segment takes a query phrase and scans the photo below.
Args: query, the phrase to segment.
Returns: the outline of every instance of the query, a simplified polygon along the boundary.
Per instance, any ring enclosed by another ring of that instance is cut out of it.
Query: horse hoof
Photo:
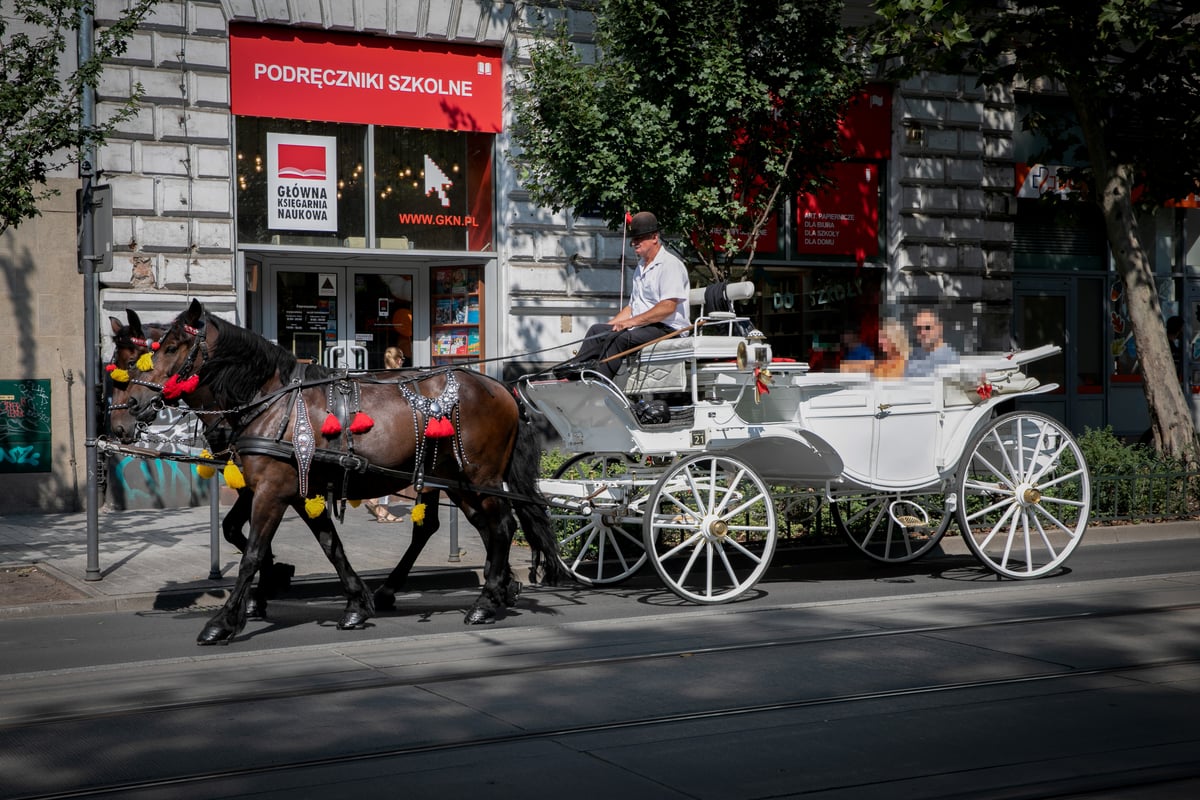
[[[495,622],[495,614],[491,609],[477,608],[472,608],[467,614],[464,619],[464,624],[472,625],[491,624]]]
[[[377,610],[381,610],[390,611],[395,609],[396,605],[395,596],[394,592],[381,589],[374,594],[374,605]]]
[[[513,579],[505,589],[505,606],[510,607],[515,605],[522,591],[522,583]]]
[[[201,646],[207,646],[217,644],[228,645],[233,637],[233,633],[225,628],[214,625],[209,625],[204,628],[197,639],[197,644]]]
[[[247,602],[246,614],[249,618],[266,620],[266,615],[267,603],[251,597]]]
[[[360,611],[351,611],[345,613],[337,625],[338,630],[355,630],[365,628],[369,615]]]

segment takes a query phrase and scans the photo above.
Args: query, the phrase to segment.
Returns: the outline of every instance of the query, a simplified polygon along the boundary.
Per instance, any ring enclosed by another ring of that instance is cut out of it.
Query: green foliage
[[[985,86],[1010,85],[1019,80],[1030,84],[1042,79],[1067,89],[1080,119],[1094,118],[1104,131],[1104,157],[1115,164],[1135,164],[1143,203],[1158,205],[1194,192],[1200,175],[1200,87],[1194,77],[1200,74],[1200,19],[1193,4],[1176,0],[1117,0],[983,3],[972,0],[880,0],[875,7],[881,20],[865,37],[873,57],[886,60],[895,75],[910,75],[925,69],[946,74],[975,73]],[[1038,118],[1022,121],[1036,131]],[[1101,154],[1092,152],[1093,165]]]
[[[55,193],[44,185],[49,174],[81,159],[80,150],[89,142],[100,144],[123,121],[134,114],[141,86],[130,101],[102,122],[86,128],[82,124],[81,100],[85,87],[97,87],[103,63],[124,52],[129,36],[158,0],[136,0],[116,24],[96,31],[92,56],[71,72],[63,62],[65,53],[75,52],[81,12],[94,9],[94,0],[10,0],[0,16],[0,66],[0,232],[40,213],[37,203]]]
[[[1098,520],[1149,520],[1185,516],[1196,513],[1200,504],[1200,484],[1195,474],[1184,473],[1184,465],[1175,460],[1161,455],[1151,448],[1141,444],[1125,445],[1113,433],[1111,427],[1100,429],[1088,429],[1077,440],[1087,462],[1092,482],[1092,518]]]
[[[781,3],[734,0],[715,7],[707,0],[598,0],[596,7],[596,58],[586,60],[565,24],[541,28],[514,100],[517,122],[513,135],[520,149],[513,159],[534,201],[558,210],[568,207],[597,212],[616,228],[627,209],[653,209],[667,230],[682,234],[685,247],[702,231],[737,228],[748,231],[761,224],[788,189],[819,179],[821,168],[840,155],[833,151],[837,120],[846,101],[860,85],[863,71],[838,22],[842,3],[832,0],[803,0]],[[722,272],[708,235],[697,237],[699,258],[715,272]],[[724,264],[731,263],[738,250],[732,238],[725,242]]]

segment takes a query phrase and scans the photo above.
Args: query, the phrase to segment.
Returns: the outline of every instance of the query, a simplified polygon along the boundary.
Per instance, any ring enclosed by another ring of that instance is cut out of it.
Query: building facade
[[[566,358],[587,327],[617,311],[633,266],[621,236],[602,220],[541,209],[530,202],[510,164],[511,86],[535,27],[560,17],[586,43],[592,20],[582,6],[488,0],[187,0],[161,3],[103,75],[97,102],[102,117],[141,86],[142,106],[99,153],[100,182],[112,186],[114,270],[98,275],[103,356],[110,351],[108,319],[134,309],[145,322],[169,320],[193,297],[219,315],[258,331],[305,359],[357,368],[379,368],[389,347],[414,366],[476,362],[500,378]],[[1053,182],[1055,166],[1030,161],[1038,148],[1021,133],[1020,116],[1055,94],[1033,86],[986,93],[969,77],[926,75],[895,86],[872,84],[847,114],[846,164],[834,168],[835,185],[819,197],[792,196],[759,242],[752,277],[759,291],[746,308],[782,355],[837,369],[845,329],[872,341],[880,319],[932,304],[942,310],[950,342],[962,351],[1002,350],[1054,341],[1066,349],[1037,376],[1063,387],[1038,403],[1077,430],[1109,424],[1131,436],[1146,428],[1135,350],[1126,339],[1103,232],[1087,214],[1046,216],[1040,193],[1069,190]],[[23,257],[31,284],[46,288],[41,303],[61,313],[41,315],[32,349],[15,323],[0,331],[7,377],[46,380],[57,402],[74,392],[79,406],[53,417],[52,474],[14,474],[22,490],[0,500],[0,512],[28,505],[65,509],[84,398],[65,384],[48,337],[51,328],[80,336],[72,374],[81,375],[80,293],[73,252],[55,254]],[[1194,301],[1200,297],[1200,219],[1192,208],[1163,209],[1148,225],[1166,309],[1185,316],[1187,342],[1200,328]],[[194,501],[198,494],[186,472],[129,460],[112,466],[108,498],[129,508]],[[118,17],[124,0],[98,0],[97,26]],[[865,15],[866,3],[850,3],[845,17],[851,25]]]

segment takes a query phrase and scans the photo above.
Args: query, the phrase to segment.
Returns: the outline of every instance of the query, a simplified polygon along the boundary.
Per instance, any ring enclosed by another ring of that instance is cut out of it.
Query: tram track
[[[943,634],[1034,624],[1048,624],[1184,612],[1200,609],[1200,603],[1181,603],[1146,608],[1020,616],[970,623],[926,625],[799,637],[696,647],[684,647],[640,653],[605,656],[483,669],[455,670],[440,674],[382,677],[350,684],[265,691],[260,689],[219,697],[169,703],[158,703],[128,708],[78,714],[57,714],[0,722],[0,734],[15,729],[54,724],[87,722],[133,715],[155,714],[216,707],[250,701],[295,700],[324,695],[348,694],[424,685],[432,685],[552,672],[626,665],[687,657],[691,658],[793,647],[800,647],[898,637]],[[3,680],[19,680],[22,676],[16,675]]]
[[[126,796],[135,792],[186,787],[194,789],[214,782],[257,777],[328,767],[339,767],[373,761],[548,740],[558,740],[591,734],[612,733],[695,722],[721,720],[805,709],[1001,688],[1105,676],[1200,664],[1200,658],[1154,660],[1079,670],[1045,672],[1006,678],[944,683],[888,690],[856,693],[656,715],[597,723],[562,726],[500,735],[473,737],[441,742],[383,748],[373,751],[314,758],[305,758],[256,766],[206,771],[174,776],[60,791],[14,796],[7,800],[65,800],[75,798]],[[1158,779],[1164,783],[1200,774],[1199,760],[1176,766]],[[1051,798],[1074,793],[1074,788],[1064,793],[1021,795]],[[1198,738],[1175,743],[1182,745],[1200,744]],[[855,784],[825,789],[853,789]],[[358,686],[352,690],[376,688]]]
[[[216,707],[250,701],[295,700],[324,695],[349,694],[424,685],[432,685],[613,666],[757,651],[914,636],[926,636],[1027,625],[1049,624],[1186,612],[1200,609],[1198,602],[1125,609],[1017,616],[967,623],[922,625],[732,643],[699,647],[680,647],[646,652],[501,666],[484,669],[452,669],[444,672],[384,677],[347,684],[274,690],[256,689],[217,697],[166,703],[155,703],[97,712],[49,714],[0,722],[0,734],[16,729],[55,724],[88,722],[134,715],[157,714]],[[32,675],[14,675],[0,678],[0,682],[18,681]]]

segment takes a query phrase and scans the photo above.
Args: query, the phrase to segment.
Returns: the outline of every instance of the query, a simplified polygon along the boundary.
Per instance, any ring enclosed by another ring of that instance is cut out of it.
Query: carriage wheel
[[[1080,542],[1087,524],[1090,508],[1090,482],[1084,457],[1073,437],[1059,421],[1040,413],[1016,412],[993,419],[969,443],[959,470],[958,516],[968,546],[981,562],[998,574],[1017,579],[1038,578],[1059,568]]]
[[[953,517],[952,504],[947,504],[945,495],[932,493],[848,491],[834,493],[830,506],[835,526],[851,545],[871,559],[884,563],[904,563],[916,560],[935,548],[948,528]]]
[[[629,493],[622,505],[593,503],[587,512],[577,512],[551,506],[550,514],[559,548],[559,561],[578,581],[586,585],[611,585],[627,579],[643,566],[646,560],[645,548],[640,534],[641,508],[647,496],[647,487],[633,485],[630,479],[631,462],[628,457],[599,455],[587,453],[574,456],[557,469],[553,478],[577,481],[587,485],[595,485],[606,482],[624,484],[629,487]]]
[[[706,605],[735,599],[752,588],[768,568],[776,543],[775,509],[768,487],[752,469],[732,457],[698,454],[679,461],[661,477],[651,494],[644,521],[644,539],[653,564],[664,583],[682,598]]]

